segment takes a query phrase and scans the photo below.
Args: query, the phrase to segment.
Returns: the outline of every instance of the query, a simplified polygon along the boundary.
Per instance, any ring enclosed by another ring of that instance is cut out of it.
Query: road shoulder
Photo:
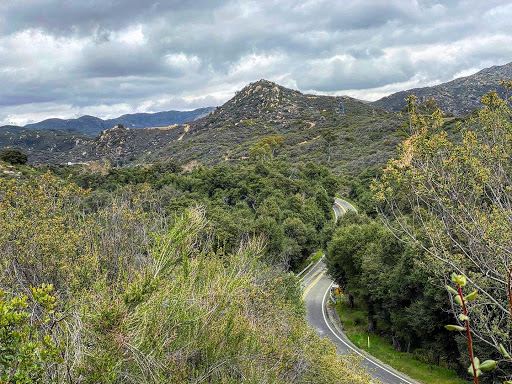
[[[326,295],[323,303],[326,315],[326,320],[331,329],[336,335],[339,338],[356,353],[371,361],[376,365],[398,377],[405,383],[412,384],[422,384],[422,383],[408,376],[376,358],[372,355],[363,350],[360,349],[353,344],[348,338],[345,333],[339,316],[335,309],[329,305],[328,295]]]

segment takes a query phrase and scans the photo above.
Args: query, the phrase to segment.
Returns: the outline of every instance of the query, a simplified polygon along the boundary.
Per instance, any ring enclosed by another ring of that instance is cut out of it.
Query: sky
[[[247,84],[263,78],[303,92],[330,95],[347,95],[366,100],[375,100],[397,91],[436,84],[474,73],[483,68],[512,62],[512,3],[508,0],[263,0],[188,0],[0,0],[0,124],[22,125],[52,117],[73,118],[87,114],[110,119],[126,113],[188,110],[200,107],[221,105]]]

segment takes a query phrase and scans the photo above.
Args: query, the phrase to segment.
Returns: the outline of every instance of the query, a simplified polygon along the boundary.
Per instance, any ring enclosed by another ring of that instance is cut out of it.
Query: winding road
[[[333,209],[335,216],[335,220],[336,222],[338,218],[349,210],[356,212],[358,212],[357,211],[354,206],[346,201],[336,197],[334,199]]]
[[[333,311],[326,306],[330,289],[333,283],[331,279],[326,273],[325,265],[322,257],[301,279],[304,290],[303,296],[306,306],[308,323],[323,337],[329,337],[338,347],[338,353],[342,354],[355,353],[365,358],[362,363],[373,377],[378,378],[381,382],[389,384],[417,384],[418,382],[397,371],[364,352],[360,350],[352,344],[331,318],[329,311]],[[336,219],[348,210],[357,211],[351,204],[336,197],[333,207]]]

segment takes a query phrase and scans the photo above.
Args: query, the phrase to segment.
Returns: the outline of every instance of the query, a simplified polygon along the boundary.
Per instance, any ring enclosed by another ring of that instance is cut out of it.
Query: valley
[[[68,382],[109,377],[112,382],[165,382],[169,377],[178,382],[238,382],[248,376],[254,382],[370,383],[377,379],[389,384],[419,382],[362,353],[350,358],[346,352],[355,348],[345,336],[333,308],[328,308],[329,289],[334,283],[343,289],[347,309],[357,312],[357,324],[347,324],[388,343],[396,355],[404,354],[418,365],[422,382],[438,384],[438,376],[428,373],[429,366],[451,377],[468,378],[466,339],[471,314],[474,354],[487,357],[484,374],[481,383],[510,378],[507,292],[503,288],[510,266],[508,229],[511,195],[509,189],[510,103],[492,90],[480,98],[484,107],[475,110],[451,97],[448,118],[424,98],[437,96],[431,89],[418,90],[419,99],[409,98],[406,108],[380,103],[364,103],[351,97],[304,94],[264,79],[246,85],[223,105],[205,111],[195,119],[174,123],[154,117],[154,126],[144,127],[120,123],[98,132],[80,125],[88,122],[104,128],[95,118],[63,122],[51,120],[31,127],[0,127],[0,203],[2,267],[0,271],[0,303],[6,312],[5,340],[10,356],[3,364],[10,373],[14,359],[25,364],[26,378]],[[496,67],[476,73],[480,85],[474,94],[495,86],[504,69]],[[473,76],[435,87],[469,87]],[[469,311],[459,316],[458,300],[467,300]],[[462,294],[467,276],[474,293]],[[308,265],[313,266],[299,279],[295,274]],[[325,256],[313,264],[310,257],[323,252]],[[481,293],[487,301],[468,303]],[[500,261],[491,264],[489,253]],[[487,320],[497,329],[486,329]]]

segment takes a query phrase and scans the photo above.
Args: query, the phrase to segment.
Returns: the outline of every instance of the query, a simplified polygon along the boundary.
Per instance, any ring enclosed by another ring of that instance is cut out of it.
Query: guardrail
[[[310,268],[313,263],[313,261],[311,261],[303,270],[299,272],[296,276],[299,277],[306,271],[309,269],[307,268]]]

